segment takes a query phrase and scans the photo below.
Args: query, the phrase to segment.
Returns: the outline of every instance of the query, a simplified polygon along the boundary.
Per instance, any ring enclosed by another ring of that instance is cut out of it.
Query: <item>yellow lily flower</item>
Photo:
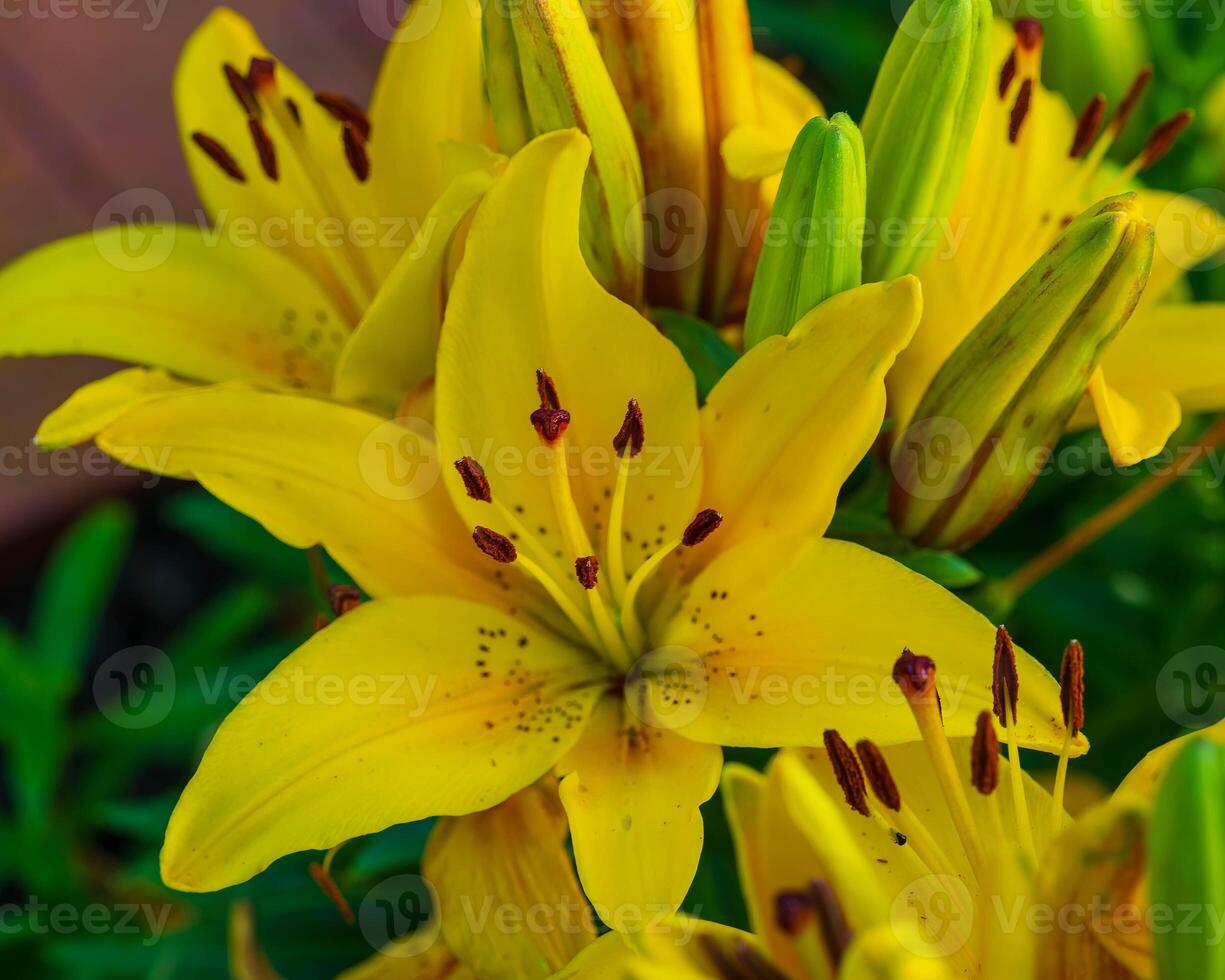
[[[925,315],[913,343],[900,357],[887,382],[895,432],[906,431],[928,385],[963,340],[1019,278],[1050,247],[1068,221],[1097,200],[1130,187],[1137,173],[1159,157],[1191,118],[1180,113],[1155,130],[1138,159],[1118,173],[1106,170],[1105,155],[1127,122],[1149,76],[1144,72],[1107,122],[1102,98],[1092,100],[1078,119],[1063,100],[1040,85],[1042,34],[1037,21],[1019,21],[1016,32],[997,20],[992,55],[993,85],[983,102],[965,176],[941,246],[919,273],[924,289]],[[1139,205],[1157,230],[1156,256],[1148,284],[1135,314],[1102,355],[1071,428],[1099,425],[1118,465],[1132,465],[1160,452],[1185,413],[1225,408],[1225,379],[1215,352],[1225,318],[1223,304],[1182,302],[1178,286],[1184,273],[1225,247],[1225,219],[1204,202],[1164,192],[1138,189]]]
[[[169,392],[117,413],[103,403],[91,418],[97,443],[119,458],[197,481],[295,546],[322,543],[375,599],[341,616],[278,666],[221,726],[171,819],[162,856],[163,879],[180,890],[212,890],[245,880],[285,853],[325,848],[406,820],[486,811],[555,770],[584,893],[611,927],[631,930],[645,907],[676,908],[691,882],[703,841],[700,807],[716,789],[723,745],[802,745],[822,723],[887,742],[910,738],[908,714],[898,698],[862,689],[904,642],[944,652],[945,716],[950,734],[967,736],[992,691],[977,650],[993,635],[989,623],[945,591],[898,564],[852,544],[823,538],[840,485],[874,442],[884,414],[883,376],[919,321],[919,289],[913,277],[849,290],[817,306],[787,337],[769,336],[736,363],[697,410],[693,378],[677,351],[639,314],[601,289],[582,259],[578,218],[589,144],[576,130],[540,136],[515,155],[476,213],[450,295],[436,371],[437,446],[420,438],[418,472],[437,475],[393,500],[382,468],[405,428],[354,408],[235,383]],[[1054,680],[1024,653],[1019,668],[1029,696],[1015,728],[1019,744],[1054,751],[1066,742]],[[75,436],[91,430],[89,405],[75,415]]]
[[[928,687],[938,671],[930,660],[907,653],[898,662],[895,673],[913,708],[924,741],[884,746],[860,739],[853,749],[836,730],[825,731],[824,750],[785,749],[772,759],[764,774],[737,763],[726,767],[722,785],[753,934],[684,917],[632,938],[609,934],[578,955],[558,978],[745,977],[826,980],[942,980],[970,976],[993,980],[1120,980],[1155,976],[1150,919],[1145,860],[1145,833],[1157,784],[1186,738],[1225,740],[1225,724],[1176,740],[1150,753],[1109,797],[1074,820],[1062,808],[1062,774],[1053,795],[998,753],[997,717],[1011,725],[1013,705],[1006,680],[993,711],[981,713],[973,738],[948,737]],[[1063,712],[1071,732],[1082,723],[1083,652],[1074,641],[1065,655]]]
[[[267,386],[302,389],[393,413],[405,393],[431,375],[452,241],[466,214],[494,180],[502,161],[482,146],[489,122],[481,75],[479,23],[466,3],[423,0],[412,7],[388,48],[368,114],[346,97],[312,90],[270,54],[246,20],[225,7],[214,11],[188,39],[175,70],[174,97],[183,150],[205,211],[195,224],[160,219],[151,225],[117,224],[45,246],[0,272],[0,356],[84,353],[158,367],[199,383],[243,379]]]

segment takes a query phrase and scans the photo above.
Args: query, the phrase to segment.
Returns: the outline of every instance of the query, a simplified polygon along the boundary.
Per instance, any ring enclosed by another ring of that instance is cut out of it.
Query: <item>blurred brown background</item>
[[[115,195],[130,188],[153,187],[168,195],[180,217],[189,217],[198,204],[180,153],[171,98],[171,81],[177,54],[186,37],[217,4],[199,0],[0,0],[0,225],[0,265],[41,244],[92,229],[97,213]],[[0,359],[0,446],[6,451],[0,485],[0,543],[11,547],[40,538],[88,499],[139,482],[136,477],[89,476],[69,459],[59,467],[30,463],[26,450],[41,418],[83,382],[107,372],[114,366],[94,358]],[[270,49],[314,87],[340,91],[365,104],[385,45],[386,26],[402,12],[402,0],[240,0],[229,5],[250,19]]]

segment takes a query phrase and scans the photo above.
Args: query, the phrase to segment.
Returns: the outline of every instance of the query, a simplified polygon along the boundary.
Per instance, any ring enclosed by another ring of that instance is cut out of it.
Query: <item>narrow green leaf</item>
[[[663,334],[678,347],[694,375],[698,392],[699,403],[703,403],[714,386],[738,358],[738,354],[711,325],[700,319],[678,311],[657,308],[651,312]]]

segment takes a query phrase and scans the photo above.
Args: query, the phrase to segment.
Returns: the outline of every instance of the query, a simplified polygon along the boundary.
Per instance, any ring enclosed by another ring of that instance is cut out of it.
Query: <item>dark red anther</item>
[[[275,84],[275,74],[276,64],[275,60],[268,58],[252,57],[247,74],[247,83],[253,91],[258,92]]]
[[[1014,31],[1019,47],[1026,51],[1036,50],[1041,44],[1043,39],[1043,29],[1040,21],[1034,18],[1019,18],[1014,25]]]
[[[1112,132],[1116,135],[1123,130],[1134,111],[1141,97],[1151,81],[1153,76],[1153,70],[1151,66],[1145,66],[1140,71],[1120,103],[1109,125]]]
[[[537,369],[536,376],[537,390],[540,402],[540,407],[544,409],[561,409],[561,404],[556,386],[550,375],[541,369]]]
[[[1104,116],[1106,101],[1102,94],[1098,94],[1087,104],[1078,119],[1076,131],[1069,155],[1073,160],[1082,157],[1090,148],[1097,138]]]
[[[223,64],[223,71],[228,84],[235,97],[246,114],[251,117],[260,117],[262,110],[245,76],[228,62]]]
[[[1188,109],[1184,109],[1156,126],[1150,135],[1141,154],[1140,170],[1142,171],[1152,167],[1168,153],[1181,133],[1190,125],[1194,118],[1194,113]]]
[[[630,457],[636,456],[643,450],[645,435],[643,414],[637,399],[631,399],[628,403],[626,413],[621,427],[613,439],[613,446],[618,456],[624,457],[628,448]]]
[[[842,907],[829,883],[822,879],[812,881],[810,891],[822,938],[836,972],[854,937]]]
[[[1069,729],[1072,737],[1076,737],[1083,730],[1085,718],[1084,711],[1084,649],[1078,640],[1072,640],[1066,647],[1061,665],[1061,706],[1064,725]]]
[[[864,816],[870,816],[864,776],[854,753],[836,730],[829,729],[824,732],[823,741],[837,782],[843,792],[847,804],[855,811]]]
[[[301,127],[302,121],[300,110],[295,100],[288,97],[285,100],[287,108],[296,126]]]
[[[780,930],[788,936],[796,936],[812,921],[814,912],[812,898],[806,893],[786,890],[775,895],[774,902],[775,920]]]
[[[469,455],[453,463],[462,480],[467,494],[470,498],[487,503],[492,501],[491,487],[482,466]]]
[[[936,665],[931,658],[915,654],[906,648],[894,664],[892,676],[907,698],[912,703],[933,700],[932,695],[935,690]]]
[[[856,748],[857,754],[867,781],[877,799],[887,808],[895,812],[900,810],[901,802],[899,791],[888,764],[880,748],[867,739],[858,741]]]
[[[1011,713],[1013,724],[1017,719],[1017,713],[1019,690],[1015,650],[1010,636],[1006,628],[1002,625],[997,630],[994,655],[992,688],[993,700],[993,711],[1000,724],[1006,727],[1009,723],[1006,714]]]
[[[371,166],[369,154],[366,148],[366,141],[356,126],[351,123],[345,123],[342,129],[342,139],[345,156],[348,163],[359,183],[363,183],[369,178]]]
[[[338,617],[352,611],[362,604],[362,596],[360,591],[352,585],[344,584],[330,584],[327,590],[327,595],[329,606],[334,616]]]
[[[1005,98],[1017,71],[1017,63],[1016,50],[1014,47],[1010,52],[1008,57],[1002,66],[999,77],[998,93],[1001,100]]]
[[[598,582],[599,562],[597,556],[587,556],[575,559],[574,565],[577,578],[584,589],[591,590],[597,587]]]
[[[268,178],[274,182],[278,180],[279,172],[275,147],[268,133],[259,119],[250,116],[248,120],[248,127],[260,161],[261,167]]]
[[[1021,130],[1030,110],[1033,88],[1033,78],[1027,78],[1022,81],[1016,101],[1011,112],[1009,126],[1009,141],[1014,144],[1018,141]]]
[[[564,409],[540,408],[531,413],[530,419],[539,436],[546,444],[551,446],[557,442],[565,432],[570,422],[570,413]]]
[[[514,562],[517,558],[517,550],[513,542],[506,536],[483,526],[477,526],[474,530],[472,536],[475,543],[480,551],[497,562],[507,564]]]
[[[315,93],[315,101],[336,120],[354,125],[364,140],[369,140],[371,133],[371,122],[366,112],[353,101],[342,95],[330,92],[322,91]]]
[[[707,508],[698,513],[683,532],[682,543],[688,547],[693,547],[702,542],[720,526],[723,520],[723,515],[714,509]]]
[[[999,780],[999,746],[998,739],[990,712],[983,711],[978,715],[971,751],[971,782],[981,795],[990,795],[997,788]]]
[[[246,182],[246,175],[231,154],[216,140],[199,131],[191,134],[192,141],[228,176],[235,181],[242,183]]]

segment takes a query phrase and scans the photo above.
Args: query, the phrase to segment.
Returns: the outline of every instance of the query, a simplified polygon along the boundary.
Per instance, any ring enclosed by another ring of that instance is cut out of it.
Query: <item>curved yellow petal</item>
[[[795,138],[793,133],[789,141],[785,135],[758,124],[743,124],[733,129],[722,141],[720,152],[727,171],[734,179],[748,181],[761,180],[781,173]]]
[[[1121,799],[1126,796],[1134,796],[1151,803],[1168,768],[1189,740],[1204,738],[1225,746],[1225,720],[1211,726],[1171,740],[1152,750],[1132,769],[1116,789],[1114,796]]]
[[[703,843],[703,822],[698,806],[714,795],[723,757],[718,747],[690,742],[667,731],[642,724],[618,697],[601,701],[581,742],[556,768],[563,777],[560,796],[568,814],[579,876],[596,912],[610,928],[636,934],[665,912],[674,912],[688,890],[697,867]]]
[[[493,806],[539,778],[577,740],[599,693],[602,668],[580,651],[491,608],[446,596],[373,600],[348,613],[315,635],[271,672],[229,715],[217,732],[170,819],[161,856],[162,880],[181,891],[211,891],[244,881],[281,856],[307,849],[327,849],[351,838],[436,814],[465,814]]]
[[[529,419],[540,405],[535,371],[547,370],[571,419],[565,438],[569,482],[583,530],[602,559],[608,508],[618,469],[611,442],[622,424],[629,399],[637,399],[645,416],[646,450],[632,460],[625,509],[625,528],[636,537],[625,562],[631,572],[648,554],[637,542],[678,536],[695,513],[702,484],[694,378],[676,348],[632,308],[608,294],[588,271],[579,248],[579,207],[589,141],[575,130],[543,134],[516,154],[478,209],[450,295],[438,354],[436,414],[441,450],[448,461],[470,454],[485,466],[494,497],[519,512],[521,523],[547,545],[546,561],[557,561],[557,575],[578,591],[572,563],[549,487],[554,464]],[[461,512],[473,523],[491,522],[488,505],[469,500],[457,478],[447,481]]]
[[[566,848],[567,820],[551,776],[483,812],[441,819],[430,836],[422,862],[422,872],[439,896],[442,937],[467,968],[487,980],[549,977],[595,940],[595,928]]]
[[[370,183],[361,181],[348,163],[340,123],[316,103],[313,92],[283,64],[277,63],[274,75],[277,100],[260,95],[258,117],[276,158],[275,178],[264,170],[246,110],[224,75],[225,64],[245,76],[253,58],[273,58],[247,20],[228,8],[216,8],[187,39],[175,69],[173,92],[182,148],[204,208],[221,235],[248,234],[246,223],[253,222],[258,240],[279,247],[333,293],[344,305],[352,323],[407,242],[402,227],[383,226]],[[227,174],[193,138],[198,133],[220,144],[242,173],[242,180]],[[402,180],[400,175],[387,174],[386,180]],[[372,132],[372,146],[383,134]]]
[[[789,146],[804,125],[815,116],[823,116],[825,111],[819,99],[798,79],[782,65],[763,55],[757,54],[754,58],[754,79],[761,110],[762,123],[782,140],[790,137]]]
[[[1225,339],[1225,303],[1172,303],[1142,307],[1109,347],[1102,360],[1103,370],[1113,385],[1128,392],[1154,389],[1171,391],[1188,413],[1225,408],[1225,367],[1219,355]]]
[[[163,368],[187,378],[208,381],[243,379],[273,385],[325,391],[349,331],[343,314],[311,278],[274,248],[242,246],[192,225],[143,225],[140,232],[124,224],[54,242],[28,254],[0,272],[0,356],[89,354]]]
[[[164,371],[139,368],[128,368],[86,385],[74,392],[63,404],[44,419],[35,438],[40,446],[51,449],[75,445],[92,439],[96,432],[110,424],[131,408],[149,399],[190,388],[191,384],[174,379]]]
[[[252,391],[236,385],[186,390],[136,404],[115,419],[106,404],[100,405],[95,440],[104,450],[127,465],[181,479],[195,479],[221,500],[264,525],[272,534],[295,548],[322,544],[366,591],[374,595],[444,592],[490,602],[504,609],[511,604],[494,576],[496,567],[475,550],[439,482],[441,470],[428,425],[420,420],[387,421],[360,411],[310,398]],[[88,426],[81,420],[75,434],[83,435]]]
[[[452,241],[461,223],[496,179],[491,169],[479,168],[457,176],[431,208],[411,247],[402,255],[347,344],[337,365],[333,393],[338,399],[392,414],[407,392],[432,375],[445,302],[445,283]]]
[[[1181,423],[1182,413],[1179,401],[1170,391],[1150,386],[1125,392],[1108,382],[1106,372],[1099,365],[1090,380],[1089,391],[1103,435],[1111,451],[1112,458],[1118,466],[1132,466],[1161,452],[1170,436]]]
[[[704,501],[727,515],[724,525],[709,544],[722,549],[761,533],[822,533],[829,524],[840,486],[876,440],[885,411],[884,377],[897,353],[909,340],[919,320],[922,302],[917,279],[907,277],[890,282],[867,285],[835,295],[805,316],[787,336],[776,335],[755,346],[729,370],[711,392],[701,416],[706,459]]]
[[[617,932],[606,933],[555,976],[555,980],[708,980],[715,977],[774,977],[767,955],[757,937],[734,928],[686,916],[658,917],[643,931],[630,936]]]
[[[942,588],[888,558],[851,543],[810,537],[768,536],[749,541],[720,556],[695,578],[666,626],[653,639],[660,650],[644,658],[640,679],[626,694],[631,700],[659,674],[652,660],[672,663],[689,685],[693,706],[658,718],[684,736],[717,744],[767,747],[810,744],[827,726],[839,729],[850,742],[867,737],[883,745],[916,739],[916,724],[891,675],[894,662],[905,647],[936,660],[946,728],[950,737],[972,736],[978,712],[992,707],[991,684],[995,628],[978,613]],[[1064,736],[1057,682],[1038,662],[1018,648],[1020,745],[1059,752]],[[1087,750],[1087,741],[1080,735],[1071,749],[1076,756]]]
[[[444,943],[437,940],[426,949],[419,951],[413,948],[421,943],[415,931],[389,943],[369,957],[338,975],[337,980],[477,980],[477,976],[464,966]]]
[[[492,132],[484,90],[481,35],[481,4],[475,0],[418,0],[411,5],[389,42],[371,99],[373,181],[381,213],[422,222],[446,185],[443,144],[448,141],[477,144],[487,142]]]

